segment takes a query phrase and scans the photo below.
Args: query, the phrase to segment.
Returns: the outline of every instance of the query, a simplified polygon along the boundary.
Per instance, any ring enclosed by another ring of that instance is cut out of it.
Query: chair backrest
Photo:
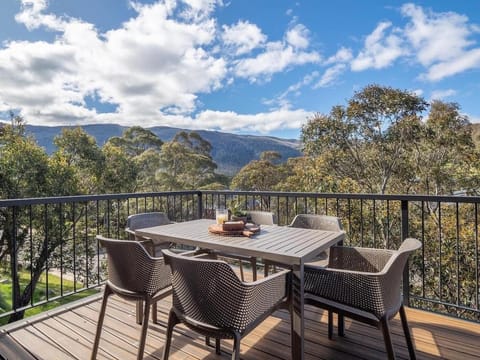
[[[341,221],[338,217],[325,215],[309,214],[299,214],[295,216],[292,222],[289,226],[291,227],[311,229],[319,230],[332,231],[342,231],[343,227]]]
[[[170,224],[171,222],[166,214],[162,212],[150,212],[148,213],[141,213],[130,215],[127,219],[127,228],[134,230],[142,228],[157,226],[162,225]]]
[[[245,287],[231,268],[226,262],[198,257],[188,257],[179,255],[167,250],[162,250],[165,262],[170,265],[172,273],[173,301],[174,310],[180,318],[188,318],[198,322],[209,324],[222,328],[241,329],[247,325],[251,320],[248,315],[249,311],[253,313],[255,309],[244,309],[245,301]]]
[[[111,239],[98,235],[97,238],[101,246],[105,248],[108,256],[108,280],[120,293],[125,292],[144,293],[152,295],[159,290],[171,285],[170,270],[165,264],[163,258],[152,258],[141,244],[136,241]]]
[[[258,225],[272,225],[276,224],[276,221],[275,214],[271,212],[261,211],[248,211],[246,216],[249,216],[252,222]]]

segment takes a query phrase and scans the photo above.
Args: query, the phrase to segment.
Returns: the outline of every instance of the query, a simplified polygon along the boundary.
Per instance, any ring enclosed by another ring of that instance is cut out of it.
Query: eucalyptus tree
[[[212,146],[209,142],[201,137],[198,133],[181,131],[169,142],[163,144],[160,156],[160,167],[157,173],[157,179],[164,190],[197,189],[215,181],[215,170],[217,166],[211,155]]]
[[[154,133],[150,129],[145,129],[139,126],[134,126],[129,128],[119,137],[113,137],[108,140],[107,144],[112,144],[123,150],[127,157],[133,161],[136,171],[136,179],[133,191],[155,191],[159,190],[159,185],[156,180],[155,175],[160,163],[160,157],[163,141]]]
[[[58,214],[60,210],[57,205],[46,207],[41,206],[6,208],[0,208],[0,225],[4,231],[0,245],[0,262],[9,261],[12,284],[12,307],[19,309],[29,305],[41,276],[47,268],[48,260],[52,258],[52,254],[64,243],[62,232],[63,226],[53,213]],[[78,190],[78,183],[75,178],[75,173],[64,157],[57,155],[49,158],[44,149],[37,145],[33,139],[25,134],[25,124],[23,119],[18,116],[12,119],[12,124],[3,126],[0,135],[0,193],[2,198],[18,198],[41,197],[76,194]],[[30,277],[26,285],[22,287],[18,273],[20,269],[19,264],[30,270]],[[23,317],[23,310],[10,316],[9,322],[17,320]]]
[[[267,151],[260,154],[259,160],[252,160],[246,165],[232,178],[231,189],[258,191],[269,191],[274,190],[276,186],[280,184],[286,177],[285,168],[282,164],[278,164],[278,160],[282,157],[279,153],[274,151]]]
[[[418,182],[415,188],[415,192],[436,195],[452,194],[461,190],[469,194],[477,194],[480,188],[479,167],[479,155],[472,137],[472,130],[468,118],[460,113],[460,108],[458,104],[433,101],[427,118],[423,127],[423,141],[417,145],[414,158],[416,162],[416,171]]]
[[[359,184],[363,191],[374,193],[394,192],[403,188],[415,180],[412,165],[410,161],[411,150],[420,139],[421,119],[422,112],[426,109],[427,103],[420,97],[410,92],[377,85],[371,85],[355,93],[346,106],[334,106],[329,114],[315,114],[302,129],[301,140],[303,144],[303,150],[307,156],[324,156],[328,168],[337,178],[351,178]]]
[[[102,176],[105,166],[105,157],[100,147],[98,146],[94,137],[86,133],[82,127],[71,128],[63,128],[61,134],[54,138],[54,143],[57,147],[55,154],[65,159],[66,165],[70,166],[75,170],[77,179],[78,179],[81,192],[86,194],[99,193],[102,189]]]

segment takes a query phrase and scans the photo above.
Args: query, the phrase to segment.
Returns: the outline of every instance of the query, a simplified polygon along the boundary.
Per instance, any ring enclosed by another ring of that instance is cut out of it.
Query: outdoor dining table
[[[208,226],[215,224],[214,220],[201,219],[135,230],[136,235],[150,238],[155,242],[169,242],[229,253],[266,259],[289,266],[293,271],[290,302],[291,300],[290,310],[292,315],[291,330],[291,342],[292,360],[304,359],[304,332],[305,328],[304,321],[304,264],[313,259],[322,251],[337,243],[342,242],[345,236],[345,232],[337,232],[307,229],[272,225],[274,226],[261,225],[261,231],[250,237],[236,236],[227,236],[209,233]]]

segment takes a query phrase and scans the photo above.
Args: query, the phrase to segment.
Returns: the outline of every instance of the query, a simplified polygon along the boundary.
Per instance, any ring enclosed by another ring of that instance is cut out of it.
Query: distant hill
[[[218,167],[217,172],[229,175],[233,175],[241,168],[252,160],[258,159],[260,154],[264,151],[272,150],[280,153],[284,161],[291,157],[297,157],[301,155],[299,148],[299,141],[266,136],[240,135],[213,131],[197,130],[198,133],[212,144],[212,156]],[[27,125],[27,132],[36,138],[38,144],[46,149],[47,153],[51,154],[56,149],[53,140],[56,135],[60,134],[63,127],[59,126],[54,127]],[[120,136],[127,127],[113,124],[101,124],[97,125],[86,125],[82,127],[85,131],[96,139],[98,145],[101,146],[111,137],[116,136]],[[171,140],[177,132],[184,130],[184,129],[161,126],[148,128],[165,142]]]

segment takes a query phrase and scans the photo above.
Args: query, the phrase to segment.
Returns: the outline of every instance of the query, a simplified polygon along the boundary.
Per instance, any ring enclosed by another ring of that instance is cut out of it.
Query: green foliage
[[[163,143],[161,139],[151,131],[143,128],[139,126],[134,126],[129,128],[123,133],[121,137],[112,137],[107,141],[123,149],[128,156],[133,157],[139,156],[148,150],[152,150],[159,152]]]
[[[316,114],[302,129],[302,137],[303,149],[308,156],[324,156],[328,168],[336,178],[350,178],[359,184],[363,191],[371,193],[384,193],[407,187],[415,178],[412,166],[409,162],[411,154],[410,150],[418,141],[418,130],[421,126],[421,113],[426,107],[425,101],[416,95],[403,91],[376,85],[370,85],[355,94],[346,107],[340,106],[334,106],[328,115]],[[408,174],[413,176],[404,176]]]
[[[103,191],[109,193],[117,193],[130,192],[134,191],[137,178],[137,169],[135,161],[130,157],[126,153],[121,147],[116,146],[111,143],[107,143],[102,148],[102,153],[105,160],[105,167],[103,170],[101,179],[103,183],[102,186]]]
[[[157,179],[162,189],[167,190],[196,189],[209,184],[215,179],[215,172],[216,166],[210,154],[211,150],[211,144],[202,138],[198,133],[194,132],[189,133],[182,131],[177,134],[172,141],[163,144],[160,159],[160,168],[157,174]]]
[[[54,142],[58,149],[54,154],[65,159],[66,165],[74,169],[76,178],[78,179],[79,189],[82,193],[96,193],[101,191],[102,175],[105,165],[105,159],[104,155],[93,137],[88,135],[82,128],[78,127],[73,129],[64,129],[61,135],[55,137]]]
[[[276,186],[280,184],[286,177],[286,167],[283,165],[277,165],[272,161],[274,161],[280,158],[280,154],[272,151],[261,153],[260,160],[254,160],[242,168],[233,178],[231,184],[231,188],[240,190],[263,191],[274,190]]]

